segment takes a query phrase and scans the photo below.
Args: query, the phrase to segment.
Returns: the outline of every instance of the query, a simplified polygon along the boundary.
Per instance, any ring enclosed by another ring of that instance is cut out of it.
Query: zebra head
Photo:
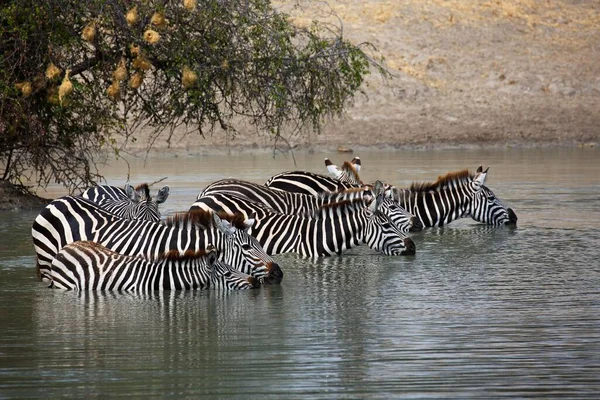
[[[280,283],[283,277],[283,273],[279,266],[265,251],[259,242],[247,232],[253,225],[256,220],[247,218],[240,214],[234,215],[234,225],[225,219],[221,219],[217,213],[213,213],[214,222],[223,235],[224,242],[223,247],[223,261],[230,265],[241,265],[241,271],[257,278],[266,283]],[[243,219],[241,226],[239,219]]]
[[[157,195],[153,199],[151,196],[148,184],[142,184],[134,188],[131,184],[127,183],[125,186],[125,191],[130,200],[135,204],[131,219],[136,220],[147,220],[155,222],[159,222],[160,220],[159,204],[165,203],[169,195],[169,187],[165,186],[158,191]]]
[[[516,226],[518,218],[512,209],[508,207],[488,188],[484,184],[489,167],[483,172],[481,165],[477,170],[470,185],[473,193],[472,200],[469,205],[468,214],[476,221],[496,226],[504,225],[511,226]]]
[[[255,288],[260,287],[260,283],[259,280],[251,276],[236,270],[234,268],[227,264],[218,260],[218,250],[212,245],[208,245],[206,251],[206,262],[210,272],[210,287],[219,290],[235,290]]]
[[[398,204],[398,202],[393,200],[392,189],[393,187],[384,184],[378,180],[373,186],[373,193],[375,197],[382,196],[387,200],[380,201],[380,202],[377,206],[379,211],[387,216],[398,229],[404,233],[420,231],[424,227],[418,218]]]
[[[393,200],[386,198],[384,194],[380,193],[372,203],[369,208],[371,215],[368,223],[364,240],[371,248],[387,255],[414,255],[416,251],[416,247],[413,241],[404,233],[384,210],[386,210],[394,204]]]

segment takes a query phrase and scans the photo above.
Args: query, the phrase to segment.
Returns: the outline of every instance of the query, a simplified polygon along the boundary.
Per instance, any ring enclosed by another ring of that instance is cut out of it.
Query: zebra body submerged
[[[223,216],[224,220],[216,214],[201,212],[178,214],[167,219],[164,224],[141,220],[132,221],[118,217],[106,211],[94,203],[80,197],[66,196],[50,203],[35,219],[32,228],[32,234],[40,276],[44,279],[56,254],[66,245],[73,242],[91,240],[123,255],[140,256],[150,259],[154,259],[171,250],[180,252],[204,250],[210,244],[214,245],[219,252],[219,259],[241,271],[256,277],[278,282],[283,276],[279,267],[264,251],[258,242],[245,231],[255,222],[239,216]]]
[[[169,194],[169,187],[165,186],[159,190],[156,196],[152,199],[148,184],[141,184],[135,188],[127,182],[124,189],[112,186],[105,185],[101,185],[89,188],[82,193],[80,196],[97,204],[106,210],[118,216],[128,219],[137,220],[137,219],[158,222],[160,219],[159,205],[165,202]]]
[[[470,216],[476,221],[496,226],[503,225],[516,226],[517,217],[513,210],[505,205],[491,190],[484,185],[488,170],[483,171],[481,165],[475,174],[471,174],[467,169],[441,176],[434,183],[415,183],[406,189],[396,189],[392,191],[394,200],[403,207],[419,218],[424,227],[443,226],[457,219]]]
[[[271,255],[290,252],[313,258],[339,254],[352,247],[365,243],[375,250],[387,255],[415,254],[415,243],[396,227],[384,211],[393,202],[380,196],[372,201],[371,208],[364,198],[327,205],[309,215],[277,213],[263,204],[255,202],[232,193],[221,193],[217,192],[201,197],[192,205],[191,210],[198,209],[232,212],[240,212],[246,215],[252,215],[256,222],[250,229],[250,233],[257,238],[267,253]]]
[[[49,286],[54,288],[80,291],[103,290],[132,291],[146,293],[158,290],[181,290],[224,289],[228,290],[245,289],[259,286],[258,280],[233,268],[217,259],[217,250],[211,245],[204,251],[180,253],[171,251],[152,261],[139,257],[135,257],[119,254],[99,244],[89,241],[77,241],[62,248],[52,262],[48,275],[51,281]]]
[[[243,197],[254,203],[260,203],[282,214],[294,214],[312,212],[330,204],[342,201],[352,201],[363,198],[367,205],[384,190],[382,184],[378,182],[373,188],[359,187],[332,193],[326,192],[314,196],[278,190],[254,183],[235,179],[224,179],[211,184],[198,195],[197,199],[217,193],[229,193]],[[415,225],[416,218],[405,210],[398,206],[390,203],[387,207],[381,209],[401,231],[407,234]]]

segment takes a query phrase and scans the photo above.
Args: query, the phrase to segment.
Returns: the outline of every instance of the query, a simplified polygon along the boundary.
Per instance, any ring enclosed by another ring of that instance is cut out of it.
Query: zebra
[[[283,277],[280,267],[271,257],[267,255],[256,239],[249,235],[246,231],[256,222],[241,215],[227,215],[200,211],[176,214],[162,223],[140,220],[133,221],[118,217],[106,211],[94,203],[81,197],[67,196],[52,201],[35,219],[32,228],[32,236],[37,258],[37,269],[39,277],[46,281],[52,261],[63,247],[76,241],[89,240],[99,243],[111,250],[126,255],[135,256],[140,255],[148,259],[155,259],[161,254],[171,250],[182,252],[204,250],[209,244],[213,244],[219,251],[219,259],[241,271],[270,283],[280,282]]]
[[[52,262],[49,274],[51,281],[49,287],[61,289],[82,291],[91,290],[102,290],[133,291],[146,293],[157,290],[193,290],[213,288],[230,290],[251,288],[260,286],[258,279],[238,271],[217,259],[217,249],[210,244],[205,250],[194,251],[189,250],[182,254],[172,250],[160,255],[157,259],[151,260],[119,254],[97,243],[90,241],[76,241],[62,248]]]
[[[197,197],[198,199],[213,193],[233,193],[246,198],[254,202],[262,203],[279,213],[288,214],[317,210],[325,204],[348,200],[359,197],[366,196],[367,203],[385,189],[378,180],[372,189],[359,187],[331,194],[324,193],[317,196],[313,196],[272,189],[263,185],[241,180],[229,178],[215,182],[207,186]],[[405,234],[412,230],[417,218],[396,204],[391,204],[385,210],[392,221]]]
[[[128,219],[136,220],[138,219],[159,222],[161,217],[158,206],[165,202],[169,194],[169,187],[165,186],[158,191],[157,195],[152,199],[148,184],[144,183],[134,188],[131,184],[127,183],[124,189],[112,186],[104,185],[100,185],[89,188],[82,193],[81,197],[90,200],[99,205],[106,210],[118,216]]]
[[[393,189],[392,193],[394,200],[419,218],[424,227],[440,227],[460,218],[469,216],[476,221],[495,226],[503,225],[516,227],[518,218],[512,209],[508,207],[488,188],[484,184],[489,168],[484,171],[480,165],[474,175],[466,169],[441,176],[434,182],[414,183],[407,189]]]
[[[513,210],[509,208],[488,188],[483,184],[489,168],[484,172],[481,165],[477,170],[479,183],[469,183],[474,181],[474,177],[466,170],[455,172],[451,172],[444,176],[439,177],[437,182],[431,183],[413,183],[409,189],[400,189],[390,185],[386,186],[386,194],[418,219],[417,226],[424,227],[442,226],[458,218],[470,216],[476,221],[497,226],[501,225],[516,226],[517,217]],[[314,195],[327,191],[331,192],[357,186],[348,182],[343,182],[327,176],[301,171],[276,174],[267,181],[266,186],[298,193],[310,193]],[[462,190],[461,195],[455,194]],[[450,186],[457,186],[453,190]],[[431,191],[427,196],[426,191]]]
[[[387,255],[414,255],[416,248],[414,242],[396,227],[386,211],[394,202],[380,194],[369,203],[365,197],[327,204],[312,212],[293,214],[278,213],[261,203],[254,202],[245,197],[226,192],[216,192],[198,198],[189,210],[198,209],[231,212],[239,212],[245,215],[252,215],[256,222],[250,229],[250,233],[257,238],[267,253],[272,255],[293,252],[308,258],[326,257],[335,254],[340,255],[344,251],[365,242],[371,248]]]

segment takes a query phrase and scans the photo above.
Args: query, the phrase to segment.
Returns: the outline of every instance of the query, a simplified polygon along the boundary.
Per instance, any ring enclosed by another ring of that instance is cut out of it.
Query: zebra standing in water
[[[443,226],[457,219],[469,216],[476,221],[495,226],[505,225],[510,226],[516,226],[518,218],[512,209],[507,207],[493,192],[484,185],[488,170],[483,171],[481,165],[475,174],[471,174],[467,169],[441,176],[434,183],[414,183],[407,189],[393,189],[393,198],[402,206],[418,217],[425,227]]]
[[[147,260],[143,258],[123,255],[110,250],[99,244],[89,241],[77,241],[62,248],[52,262],[48,275],[51,280],[49,287],[81,291],[88,290],[104,290],[133,291],[146,293],[158,290],[200,290],[210,288],[232,290],[260,287],[259,281],[253,277],[238,271],[217,259],[217,249],[211,245],[204,250],[181,253],[172,250],[159,256],[156,260]]]
[[[320,209],[304,214],[286,214],[278,213],[262,203],[254,202],[245,197],[227,192],[215,192],[201,197],[192,205],[191,210],[198,209],[232,212],[240,212],[246,215],[252,215],[256,222],[250,229],[250,233],[257,238],[267,253],[272,255],[290,252],[313,258],[338,254],[354,246],[365,243],[375,250],[387,255],[415,255],[415,243],[398,229],[389,216],[389,208],[392,204],[391,200],[380,195],[369,201],[364,197],[324,205]]]
[[[216,193],[230,193],[244,197],[253,202],[261,203],[282,214],[293,214],[318,210],[325,204],[365,197],[368,203],[384,191],[383,186],[378,180],[372,189],[359,187],[338,192],[332,194],[324,193],[317,196],[313,196],[278,190],[254,183],[230,178],[218,181],[209,185],[198,195],[197,199]],[[402,232],[407,233],[412,230],[417,220],[414,216],[395,204],[390,204],[381,212],[386,212],[392,221]]]
[[[467,170],[450,173],[443,177],[439,177],[437,182],[431,183],[414,183],[409,189],[400,189],[390,186],[386,190],[386,194],[396,201],[399,205],[418,218],[418,225],[425,227],[442,226],[451,222],[456,219],[470,216],[476,221],[496,226],[500,225],[515,226],[517,221],[517,217],[513,210],[509,208],[488,188],[484,184],[488,169],[483,171],[481,165],[475,175],[471,175]],[[334,191],[356,186],[354,184],[340,181],[334,178],[302,171],[280,173],[270,178],[265,185],[283,190],[304,193],[321,193],[325,191]]]
[[[140,220],[133,221],[118,217],[106,211],[94,203],[80,197],[66,196],[51,202],[35,219],[32,228],[32,235],[37,258],[38,271],[41,278],[46,280],[52,262],[58,252],[66,245],[73,242],[91,240],[123,255],[138,256],[156,260],[159,255],[172,250],[180,252],[205,250],[210,243],[219,250],[219,259],[239,270],[258,278],[263,278],[268,282],[280,282],[283,276],[281,270],[271,257],[267,255],[256,239],[246,232],[255,222],[240,215],[219,215],[202,211],[178,214],[169,218],[163,223]]]
[[[124,189],[112,186],[105,185],[101,185],[89,188],[81,194],[81,197],[92,201],[108,211],[116,215],[127,219],[138,220],[146,220],[156,222],[160,221],[159,205],[165,202],[169,194],[169,187],[165,186],[158,191],[157,195],[153,198],[151,197],[149,187],[146,183],[140,185],[135,188],[127,182]]]

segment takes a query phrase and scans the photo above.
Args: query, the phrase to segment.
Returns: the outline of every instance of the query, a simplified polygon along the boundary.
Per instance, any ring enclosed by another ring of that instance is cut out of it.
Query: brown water
[[[364,180],[383,179],[401,186],[416,180],[432,180],[446,171],[491,165],[486,184],[518,213],[519,225],[515,230],[488,228],[466,220],[413,235],[418,250],[415,257],[383,257],[362,246],[341,257],[310,261],[290,256],[276,257],[286,275],[282,284],[249,291],[229,293],[205,292],[158,293],[148,296],[113,293],[78,294],[47,289],[35,279],[30,227],[37,213],[0,213],[0,398],[37,398],[129,395],[168,398],[190,397],[217,398],[395,398],[538,397],[597,398],[600,388],[600,151],[593,149],[498,149],[376,152],[361,152]],[[155,158],[146,161],[131,161],[133,183],[167,178],[172,193],[163,210],[164,214],[187,209],[204,185],[226,176],[262,182],[275,173],[296,168],[322,172],[324,155],[341,164],[344,155],[296,154],[297,166],[285,155]],[[126,180],[123,165],[116,164],[105,170],[110,184],[122,185]]]

